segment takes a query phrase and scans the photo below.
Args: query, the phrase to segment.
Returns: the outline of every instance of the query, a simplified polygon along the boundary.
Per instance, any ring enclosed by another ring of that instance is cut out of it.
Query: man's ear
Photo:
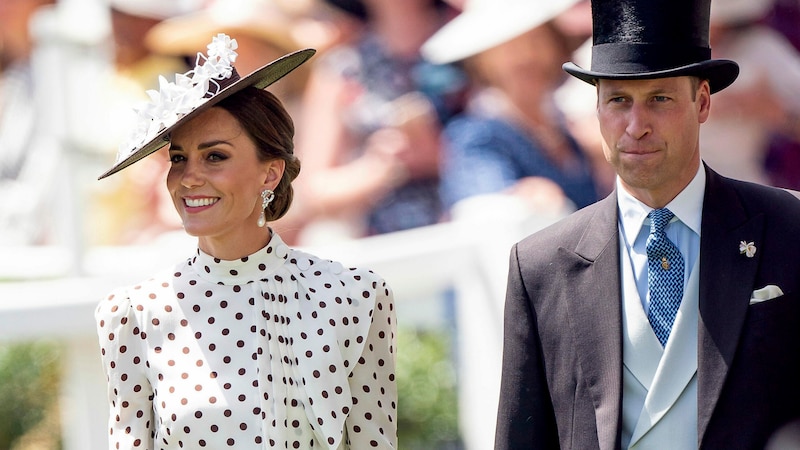
[[[700,85],[698,89],[697,96],[698,105],[699,109],[699,123],[705,123],[709,117],[711,105],[711,99],[710,86],[707,80],[703,80]]]

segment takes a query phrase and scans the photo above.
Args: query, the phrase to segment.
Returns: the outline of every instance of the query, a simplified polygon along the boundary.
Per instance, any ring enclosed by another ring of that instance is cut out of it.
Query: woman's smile
[[[197,212],[196,209],[198,208],[202,208],[214,205],[220,199],[217,197],[184,197],[184,204],[189,212]]]

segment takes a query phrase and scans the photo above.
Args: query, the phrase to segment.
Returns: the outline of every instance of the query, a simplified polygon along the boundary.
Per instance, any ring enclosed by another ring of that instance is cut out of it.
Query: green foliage
[[[59,374],[59,347],[53,344],[42,342],[25,342],[27,343],[4,344],[0,345],[0,449],[10,449],[18,439],[36,427],[43,419],[48,410],[57,399]]]
[[[398,334],[397,373],[398,395],[398,418],[399,448],[406,450],[428,450],[448,448],[455,448],[459,439],[456,376],[454,365],[452,361],[451,338],[446,329],[432,329],[418,330],[406,328],[399,328]]]

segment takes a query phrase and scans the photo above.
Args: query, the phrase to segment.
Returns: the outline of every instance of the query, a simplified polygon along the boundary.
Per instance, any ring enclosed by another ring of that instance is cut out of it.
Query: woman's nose
[[[191,188],[199,186],[203,184],[203,177],[202,168],[200,163],[191,159],[187,159],[184,163],[181,175],[181,185],[187,188]]]

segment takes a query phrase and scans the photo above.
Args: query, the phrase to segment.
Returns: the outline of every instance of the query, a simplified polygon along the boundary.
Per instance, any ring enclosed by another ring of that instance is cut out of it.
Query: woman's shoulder
[[[145,305],[150,304],[154,301],[161,303],[170,297],[173,274],[180,270],[184,264],[179,265],[157,272],[152,276],[137,283],[118,286],[109,292],[99,303],[96,310],[96,314],[108,314],[113,315],[121,313],[128,309],[134,309],[141,311],[145,310]]]
[[[338,261],[323,258],[301,250],[292,249],[288,258],[289,262],[293,263],[301,274],[301,279],[310,280],[318,279],[325,284],[335,281],[345,288],[357,289],[376,289],[386,284],[381,276],[371,270],[360,267],[347,267]]]
[[[516,127],[510,123],[501,119],[493,117],[487,117],[470,113],[464,113],[448,121],[443,131],[443,135],[451,146],[470,148],[480,148],[491,151],[502,151],[511,146],[515,148],[529,148],[533,142]]]
[[[513,126],[508,122],[496,117],[492,117],[468,111],[454,116],[445,126],[445,131],[450,133],[463,132],[470,132],[473,134],[486,134],[490,135],[497,134],[501,134],[510,130],[514,130]]]

